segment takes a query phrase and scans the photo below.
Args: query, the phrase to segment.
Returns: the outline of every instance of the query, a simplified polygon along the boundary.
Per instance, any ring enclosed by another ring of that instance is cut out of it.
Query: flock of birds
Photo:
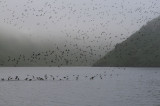
[[[22,65],[24,63],[26,64],[27,63],[31,65],[38,64],[53,66],[54,65],[61,66],[66,65],[66,66],[74,64],[74,62],[76,62],[80,64],[85,64],[89,61],[91,61],[89,58],[89,55],[93,55],[93,52],[92,51],[87,54],[88,52],[84,50],[80,49],[77,49],[76,52],[70,51],[74,49],[70,49],[60,50],[58,46],[57,45],[56,49],[52,50],[49,50],[37,52],[33,52],[26,56],[25,54],[21,54],[15,57],[9,56],[8,55],[7,62],[9,64],[14,64],[16,66]],[[92,60],[92,63],[94,61],[96,60]]]
[[[1,78],[1,81],[74,81],[74,80],[76,81],[84,79],[87,80],[93,80],[98,79],[102,80],[108,78],[108,77],[112,78],[112,76],[114,76],[111,72],[111,74],[107,74],[106,71],[102,73],[98,73],[93,75],[94,74],[90,75],[77,75],[79,74],[67,75],[64,76],[60,75],[62,76],[56,75],[52,75],[46,74],[43,76],[28,75],[24,78],[20,78],[18,75],[14,76],[9,76],[5,78]],[[120,76],[119,75],[119,74],[115,74],[115,76]]]
[[[32,32],[32,29],[38,29],[38,31],[43,29],[44,32],[51,32],[51,34],[45,35],[49,39],[45,42],[51,41],[55,38],[54,32],[60,33],[60,35],[64,35],[65,42],[63,42],[63,46],[56,45],[52,45],[54,49],[50,49],[41,51],[34,50],[30,53],[26,54],[22,52],[22,53],[15,56],[11,55],[7,56],[5,61],[0,61],[0,65],[2,66],[7,64],[9,66],[22,66],[26,64],[36,66],[36,65],[49,66],[67,66],[80,65],[82,66],[87,65],[91,65],[101,58],[116,46],[117,42],[125,41],[131,33],[127,26],[125,27],[127,20],[129,26],[133,27],[142,25],[152,18],[154,18],[150,16],[156,16],[160,14],[157,10],[159,9],[158,0],[143,2],[133,2],[121,0],[111,2],[109,6],[108,3],[110,3],[106,0],[99,2],[93,0],[78,2],[66,2],[62,0],[45,1],[41,2],[34,0],[26,0],[22,2],[20,0],[20,5],[14,4],[10,5],[10,3],[6,0],[0,0],[0,5],[1,9],[0,12],[4,16],[0,19],[5,23],[9,25],[13,26],[20,30],[27,30],[28,32]],[[121,29],[126,31],[123,32],[112,32],[109,30],[113,28],[112,24],[116,26],[114,29],[123,28]],[[128,16],[132,16],[130,15],[135,14],[135,18],[128,20]],[[127,7],[131,5],[137,5],[137,7]],[[32,34],[30,35],[31,39],[32,39]],[[39,37],[36,38],[39,39]]]

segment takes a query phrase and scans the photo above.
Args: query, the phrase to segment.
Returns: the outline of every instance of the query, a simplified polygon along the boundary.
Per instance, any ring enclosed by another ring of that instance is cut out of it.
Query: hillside
[[[93,66],[102,66],[121,67],[159,67],[160,65],[160,16],[157,18],[152,20],[145,25],[138,31],[132,35],[126,40],[121,43],[116,45],[114,49],[108,53],[102,58],[96,62]]]
[[[23,67],[30,66],[28,67],[34,66],[38,67],[39,66],[84,66],[90,66],[97,60],[95,56],[93,57],[90,49],[86,50],[84,49],[79,45],[75,43],[70,44],[70,42],[66,42],[62,39],[63,40],[52,39],[47,36],[43,37],[42,36],[38,38],[32,37],[28,35],[18,31],[16,29],[7,27],[8,28],[4,28],[0,26],[0,66],[12,66],[10,67],[17,66],[25,66]]]

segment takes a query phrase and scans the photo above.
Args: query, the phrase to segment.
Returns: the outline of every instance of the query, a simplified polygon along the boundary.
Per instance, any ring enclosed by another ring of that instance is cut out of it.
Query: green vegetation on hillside
[[[159,17],[149,22],[138,31],[132,35],[126,40],[121,43],[116,45],[114,49],[108,53],[102,58],[96,62],[93,66],[102,66],[121,67],[159,67],[160,65],[160,15]]]

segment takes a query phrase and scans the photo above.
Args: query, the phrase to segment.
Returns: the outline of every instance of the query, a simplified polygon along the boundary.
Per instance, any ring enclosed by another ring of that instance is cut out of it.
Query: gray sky
[[[40,0],[0,0],[0,27],[6,26],[13,27],[23,33],[25,33],[31,37],[31,39],[43,39],[52,40],[57,38],[62,39],[74,41],[74,40],[82,44],[94,45],[98,42],[101,46],[106,43],[104,40],[105,38],[108,42],[112,41],[119,42],[125,40],[125,38],[129,36],[136,31],[143,25],[150,20],[160,15],[160,0]]]

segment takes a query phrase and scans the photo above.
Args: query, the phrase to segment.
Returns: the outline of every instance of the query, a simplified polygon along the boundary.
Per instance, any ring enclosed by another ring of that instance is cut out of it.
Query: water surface
[[[4,81],[0,81],[0,105],[5,106],[160,106],[160,68],[126,68],[102,67],[104,68],[98,67],[71,67],[49,68],[45,68],[39,67],[29,68],[23,67],[19,68],[15,68],[9,67],[11,68],[0,68],[0,78],[4,78]],[[45,75],[47,75],[47,80],[38,80],[35,78],[40,77],[45,79]],[[19,76],[19,80],[15,80],[15,76]],[[31,81],[25,80],[25,78],[33,79]],[[8,77],[12,77],[12,80],[8,81]],[[54,80],[52,79],[54,76]],[[65,78],[68,77],[68,79]]]

